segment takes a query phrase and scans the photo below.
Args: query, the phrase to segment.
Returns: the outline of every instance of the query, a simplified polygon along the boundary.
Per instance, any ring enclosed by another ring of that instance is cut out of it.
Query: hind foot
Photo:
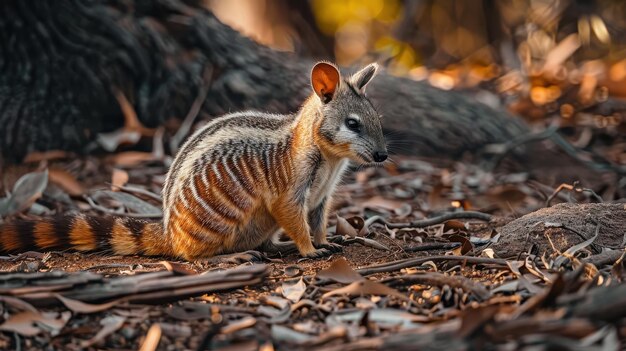
[[[258,247],[256,249],[267,253],[271,255],[285,255],[298,252],[297,247],[293,241],[282,241],[276,242],[269,240],[262,244]]]

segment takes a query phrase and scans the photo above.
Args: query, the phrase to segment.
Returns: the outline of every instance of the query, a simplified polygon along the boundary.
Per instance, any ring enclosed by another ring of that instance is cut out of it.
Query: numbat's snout
[[[168,173],[163,194],[163,223],[150,223],[136,219],[77,215],[32,222],[21,221],[5,224],[0,230],[2,251],[22,251],[32,249],[73,249],[83,251],[107,250],[116,254],[164,255],[192,259],[253,249],[268,241],[281,228],[292,239],[303,256],[320,257],[342,248],[326,241],[327,218],[334,190],[350,160],[358,164],[368,164],[386,161],[387,153],[379,116],[363,93],[379,67],[373,64],[344,79],[335,65],[320,61],[311,70],[312,93],[297,113],[290,115],[276,115],[250,111],[231,114],[215,119],[191,136],[181,148]]]

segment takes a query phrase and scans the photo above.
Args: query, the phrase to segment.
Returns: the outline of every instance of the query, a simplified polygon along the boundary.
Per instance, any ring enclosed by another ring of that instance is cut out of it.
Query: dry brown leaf
[[[337,219],[336,234],[338,235],[345,236],[345,235],[349,236],[353,238],[357,236],[357,230],[344,218],[337,215]]]
[[[115,300],[107,303],[101,304],[93,304],[85,303],[81,301],[68,298],[63,296],[59,294],[55,294],[55,297],[61,301],[66,307],[75,313],[80,313],[87,314],[99,312],[107,310],[121,302],[121,300]]]
[[[35,307],[28,303],[20,299],[14,297],[6,296],[0,296],[0,302],[1,302],[7,306],[10,306],[17,309],[24,311],[29,311],[34,313],[38,313],[37,309]]]
[[[461,243],[461,246],[453,250],[454,254],[458,256],[465,255],[473,250],[473,246],[470,240],[464,236],[453,234],[448,237],[449,242],[457,242]]]
[[[322,299],[332,296],[340,295],[355,296],[369,295],[388,296],[393,296],[406,301],[411,301],[408,297],[397,290],[380,283],[369,280],[363,280],[359,281],[356,281],[344,287],[333,290],[322,295]]]
[[[323,279],[327,279],[341,283],[351,283],[357,281],[363,280],[365,278],[351,268],[346,259],[341,257],[334,261],[331,266],[326,269],[319,271],[316,275],[317,278]]]
[[[73,175],[66,171],[62,169],[54,168],[49,168],[49,181],[57,185],[67,193],[72,196],[79,196],[85,193],[85,189],[77,180]]]
[[[80,347],[87,348],[93,345],[98,343],[103,340],[109,335],[121,328],[126,320],[126,317],[116,316],[108,316],[101,320],[100,323],[102,325],[102,329],[93,337],[87,340],[81,341]]]
[[[38,313],[40,312],[25,311],[11,316],[4,323],[0,325],[0,330],[5,331],[14,332],[26,336],[34,336],[45,330],[50,330],[54,332],[60,331],[71,317],[71,312],[67,311],[62,313],[50,312]]]
[[[346,221],[354,228],[361,233],[362,229],[363,230],[365,223],[364,219],[362,217],[358,216],[354,216],[352,217],[346,218]]]
[[[118,153],[111,158],[113,164],[120,166],[135,166],[144,162],[153,161],[155,160],[155,156],[152,153],[135,151],[128,151],[126,152],[122,152]]]
[[[41,172],[33,172],[26,174],[18,179],[14,186],[11,195],[7,198],[0,198],[0,217],[9,215],[23,211],[31,207],[42,195],[48,184],[48,171],[47,169]]]
[[[168,271],[173,272],[179,275],[195,275],[198,273],[197,272],[180,263],[168,261],[160,261],[160,262]]]
[[[298,302],[302,297],[306,289],[306,285],[301,277],[300,279],[294,282],[284,281],[281,288],[283,296],[287,299],[294,303]]]
[[[465,230],[465,223],[461,221],[457,220],[449,220],[445,222],[444,223],[444,232],[446,232],[453,229],[456,230]]]
[[[116,191],[127,184],[129,180],[129,176],[128,172],[125,171],[120,169],[115,168],[114,170],[113,168],[112,179],[112,185],[111,190]]]

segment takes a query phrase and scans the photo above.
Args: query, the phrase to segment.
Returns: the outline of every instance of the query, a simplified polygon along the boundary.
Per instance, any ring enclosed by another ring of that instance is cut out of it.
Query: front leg
[[[286,196],[282,196],[272,204],[270,211],[279,226],[280,225],[288,236],[292,239],[302,256],[312,258],[317,258],[330,255],[332,252],[326,248],[316,249],[313,245],[310,236],[311,231],[307,219],[307,210],[305,205],[294,197]]]
[[[342,246],[337,244],[332,244],[328,242],[327,237],[326,229],[328,221],[328,216],[330,208],[330,201],[328,197],[325,197],[318,206],[313,209],[309,214],[309,222],[311,230],[313,234],[315,247],[328,249],[334,252],[338,252],[342,250]]]

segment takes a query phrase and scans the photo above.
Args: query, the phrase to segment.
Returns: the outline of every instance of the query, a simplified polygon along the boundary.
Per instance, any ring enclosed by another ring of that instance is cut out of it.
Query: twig
[[[553,125],[538,133],[530,133],[519,137],[505,144],[503,151],[498,151],[496,156],[488,162],[485,168],[490,169],[495,169],[505,156],[518,147],[524,144],[550,139],[556,145],[564,152],[571,157],[584,164],[592,169],[602,171],[611,170],[621,175],[626,173],[626,168],[614,164],[602,156],[593,152],[589,152],[595,157],[601,159],[601,162],[596,162],[580,156],[581,150],[573,145],[558,133],[559,125]]]
[[[551,201],[564,189],[577,192],[578,193],[587,192],[591,194],[598,202],[602,203],[603,199],[596,193],[592,189],[579,187],[579,181],[576,181],[572,184],[562,183],[548,198],[546,201],[546,207],[551,207]]]
[[[356,272],[364,276],[378,273],[398,271],[399,270],[410,267],[417,266],[429,261],[437,262],[454,261],[460,261],[472,264],[493,264],[507,267],[507,261],[503,259],[495,259],[484,257],[463,256],[449,255],[442,255],[438,256],[412,258],[369,266],[356,270]]]
[[[414,274],[387,278],[379,281],[384,284],[397,285],[407,285],[416,284],[436,286],[440,287],[447,285],[453,288],[459,288],[466,292],[473,294],[483,301],[488,299],[491,295],[487,289],[482,285],[464,277],[460,276],[451,276],[436,272],[426,272],[422,273]]]
[[[510,141],[504,145],[504,149],[497,154],[486,166],[487,170],[491,170],[497,167],[498,165],[507,155],[518,147],[525,144],[533,142],[540,141],[551,138],[556,132],[558,130],[558,126],[554,125],[538,133],[528,133]]]
[[[448,213],[435,217],[427,219],[414,221],[407,223],[390,223],[385,220],[381,218],[378,221],[384,224],[389,228],[422,228],[442,223],[449,220],[456,219],[473,219],[485,221],[489,221],[492,219],[492,215],[480,212],[472,211],[465,211],[461,212],[454,212]]]
[[[435,243],[429,243],[411,247],[404,248],[404,252],[414,252],[434,250],[452,250],[462,245],[458,242],[449,242],[451,243],[445,242],[441,243],[437,242]]]
[[[604,171],[608,170],[613,171],[620,175],[624,175],[626,172],[626,168],[622,166],[615,165],[608,160],[602,156],[592,151],[588,151],[596,158],[600,158],[602,162],[598,162],[590,160],[586,158],[579,156],[580,150],[571,144],[558,133],[554,133],[550,138],[552,142],[558,146],[567,154],[578,161],[584,164],[592,169],[599,171]]]

